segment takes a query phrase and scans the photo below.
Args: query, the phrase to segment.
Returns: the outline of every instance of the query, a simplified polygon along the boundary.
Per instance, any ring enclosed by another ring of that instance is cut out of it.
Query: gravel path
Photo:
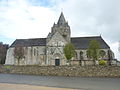
[[[76,89],[62,88],[49,87],[39,86],[31,85],[17,84],[10,84],[4,83],[0,83],[0,90],[76,90]]]

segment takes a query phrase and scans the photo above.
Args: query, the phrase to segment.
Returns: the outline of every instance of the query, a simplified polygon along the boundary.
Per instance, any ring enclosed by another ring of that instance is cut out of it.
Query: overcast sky
[[[49,32],[50,32],[54,22],[56,23],[57,22],[60,15],[61,11],[63,11],[65,17],[69,24],[71,28],[71,36],[77,37],[90,36],[97,36],[101,35],[106,42],[108,43],[112,50],[115,54],[115,57],[120,60],[120,53],[118,53],[118,43],[120,40],[120,0],[0,0],[0,40],[1,42],[11,44],[15,39],[26,38],[39,38],[46,37]]]

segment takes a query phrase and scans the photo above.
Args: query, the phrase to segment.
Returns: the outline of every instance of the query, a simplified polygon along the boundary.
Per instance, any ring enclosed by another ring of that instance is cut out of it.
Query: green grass
[[[6,65],[5,64],[4,68],[8,69],[12,68],[12,66]]]

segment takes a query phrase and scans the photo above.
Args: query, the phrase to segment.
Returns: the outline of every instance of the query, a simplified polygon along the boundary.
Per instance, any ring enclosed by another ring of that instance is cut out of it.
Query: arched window
[[[83,60],[83,51],[80,51],[80,60]]]
[[[77,52],[75,52],[75,59],[77,60],[78,59],[77,56]]]
[[[101,55],[99,56],[103,58],[106,54],[107,53],[103,50],[100,50],[99,54]]]
[[[36,54],[36,49],[34,47],[34,57]]]
[[[88,59],[92,59],[91,58],[90,50],[87,50],[86,53]]]
[[[108,50],[108,56],[109,60],[112,60],[113,59],[111,50]]]

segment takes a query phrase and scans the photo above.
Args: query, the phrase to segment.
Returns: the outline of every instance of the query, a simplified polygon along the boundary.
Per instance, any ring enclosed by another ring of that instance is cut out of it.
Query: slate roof
[[[16,45],[27,46],[45,46],[46,44],[46,38],[35,38],[33,39],[16,39],[10,47],[15,47]]]
[[[103,49],[109,49],[110,48],[104,40],[103,40],[101,36],[98,36],[94,37],[72,37],[71,39],[71,43],[74,45],[76,49],[87,49],[90,41],[93,40],[97,40],[100,44],[100,48]],[[11,46],[11,47],[15,47],[16,45],[29,46],[45,46],[46,44],[46,38],[36,38],[32,39],[16,39]]]
[[[66,22],[65,18],[64,17],[64,16],[62,11],[61,14],[57,23],[58,26],[64,25]]]
[[[101,50],[102,49],[109,49],[110,48],[107,43],[103,40],[101,36],[95,36],[93,37],[75,37],[71,38],[71,42],[74,46],[76,49],[87,49],[89,45],[89,42],[92,40],[97,40],[99,42]]]

